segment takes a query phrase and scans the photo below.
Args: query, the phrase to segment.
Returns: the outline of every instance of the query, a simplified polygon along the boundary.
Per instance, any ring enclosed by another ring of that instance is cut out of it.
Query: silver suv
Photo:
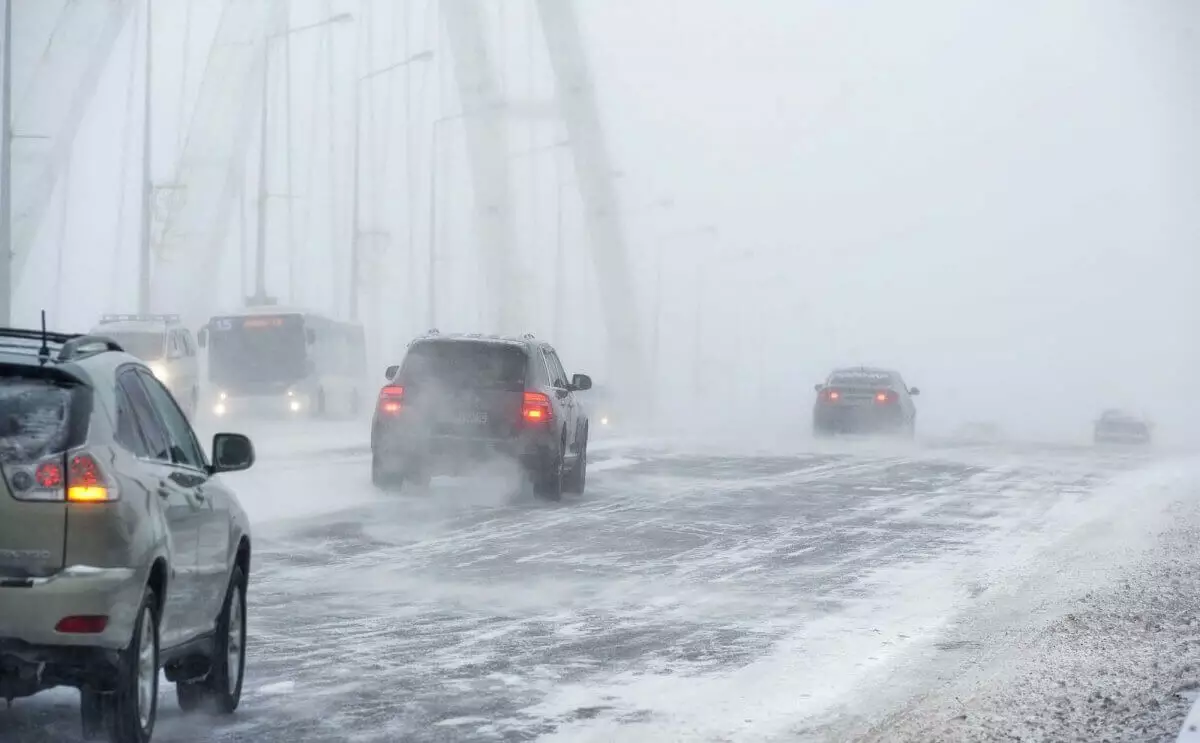
[[[0,697],[9,701],[60,685],[80,689],[84,738],[127,743],[147,743],[154,729],[160,668],[173,683],[184,711],[204,706],[229,714],[239,705],[245,656],[246,592],[252,546],[247,516],[218,474],[250,468],[255,458],[252,442],[240,434],[216,434],[210,463],[175,398],[144,364],[108,338],[0,328]]]

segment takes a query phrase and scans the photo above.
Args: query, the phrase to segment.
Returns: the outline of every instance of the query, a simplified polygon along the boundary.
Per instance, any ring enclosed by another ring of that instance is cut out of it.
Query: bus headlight
[[[296,399],[290,399],[289,407],[292,412],[298,412],[301,410],[302,406],[300,401]]]
[[[224,403],[217,403],[212,410],[214,414],[219,417],[225,415],[226,411],[226,407]]]
[[[149,364],[149,368],[153,375],[160,381],[164,383],[169,382],[169,374],[167,369],[163,364],[153,363]]]
[[[609,425],[609,420],[608,416],[601,416],[600,421],[601,425],[605,426]]]

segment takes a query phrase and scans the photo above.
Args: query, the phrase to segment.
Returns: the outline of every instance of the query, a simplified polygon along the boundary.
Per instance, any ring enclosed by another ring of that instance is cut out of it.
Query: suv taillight
[[[384,415],[388,415],[392,416],[397,415],[403,410],[403,405],[404,387],[396,385],[389,385],[383,387],[380,391],[377,403],[377,412]]]
[[[898,396],[894,391],[888,390],[877,391],[874,399],[877,404],[887,404],[895,402],[898,400]]]
[[[839,400],[841,396],[840,391],[833,389],[826,389],[821,392],[823,402],[824,401],[829,402],[835,402]]]
[[[522,415],[522,420],[527,423],[541,425],[549,423],[553,416],[553,410],[548,396],[539,392],[524,392]]]
[[[95,457],[85,451],[75,451],[64,455],[60,454],[29,464],[6,464],[3,469],[12,495],[17,500],[28,501],[90,503],[118,501],[118,490],[102,469]]]

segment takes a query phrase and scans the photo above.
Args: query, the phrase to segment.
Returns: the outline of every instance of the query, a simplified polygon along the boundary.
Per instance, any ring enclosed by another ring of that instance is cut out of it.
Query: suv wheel
[[[96,740],[102,737],[105,731],[105,707],[107,697],[100,692],[88,688],[80,689],[81,697],[81,706],[82,738],[86,741]]]
[[[115,692],[101,697],[98,703],[100,713],[107,718],[109,738],[113,743],[150,743],[156,719],[159,670],[159,632],[156,597],[152,589],[147,588],[144,593],[130,645],[120,655]],[[87,698],[94,692],[90,692],[83,697],[85,726],[97,711],[92,705],[98,702]]]
[[[232,714],[239,705],[243,685],[245,662],[246,618],[246,592],[247,580],[240,567],[235,567],[227,591],[221,614],[217,624],[217,636],[209,673],[202,679],[177,682],[176,687],[177,700],[185,713],[197,709],[202,705],[209,705],[221,714]]]
[[[565,486],[566,492],[577,494],[583,494],[586,487],[587,457],[587,449],[588,439],[586,431],[584,441],[576,461],[568,474]]]
[[[371,472],[373,485],[378,489],[386,491],[398,491],[401,487],[404,479],[398,474],[392,473],[385,470],[378,454],[373,452]]]
[[[534,493],[539,497],[555,501],[561,500],[564,488],[564,453],[561,446],[555,458],[544,471],[534,473]]]

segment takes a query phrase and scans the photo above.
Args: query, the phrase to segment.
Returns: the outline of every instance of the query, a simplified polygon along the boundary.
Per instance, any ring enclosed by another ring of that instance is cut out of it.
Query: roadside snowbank
[[[1142,481],[1120,480],[1107,494],[1110,499],[1124,491],[1124,510],[1108,511],[1113,520],[1095,521],[1084,539],[1071,543],[1071,549],[1050,553],[1037,572],[1000,594],[984,612],[959,623],[958,629],[943,639],[920,675],[931,682],[888,716],[859,715],[860,724],[832,724],[820,730],[822,739],[914,743],[1009,741],[1174,741],[1200,685],[1200,479],[1194,466],[1158,469]],[[1154,525],[1152,542],[1142,539]]]
[[[1196,465],[1167,464],[1120,476],[1107,486],[1064,491],[1048,499],[1026,497],[1037,483],[1022,482],[1011,491],[995,470],[979,474],[1000,481],[980,484],[1011,492],[1012,511],[995,517],[1005,526],[984,539],[932,559],[884,567],[865,575],[848,594],[842,612],[807,621],[799,619],[786,640],[748,666],[712,675],[641,674],[612,677],[607,684],[563,685],[526,713],[563,722],[544,741],[670,740],[689,741],[863,740],[902,741],[1014,740],[1005,733],[1015,722],[1053,717],[1060,712],[1048,690],[1020,680],[1016,688],[1027,693],[1024,707],[999,700],[994,707],[962,705],[954,701],[969,697],[979,681],[947,686],[942,679],[969,679],[980,669],[986,679],[1009,667],[1012,643],[1038,636],[1084,593],[1100,602],[1118,567],[1136,563],[1154,545],[1171,517],[1168,506],[1195,493]],[[1091,684],[1130,632],[1111,611],[1107,622],[1063,646],[1064,657],[1051,665],[1033,665],[1030,672],[1066,667],[1074,649],[1082,649],[1081,664],[1090,657],[1109,658],[1063,679],[1089,694],[1102,689],[1097,705],[1119,693],[1122,679],[1107,671],[1108,686]],[[1178,654],[1163,635],[1117,668],[1141,669],[1140,656]],[[1131,618],[1149,598],[1173,593],[1148,579],[1143,595],[1125,599]],[[941,723],[964,713],[972,720],[1001,720],[994,726],[941,729]],[[928,702],[933,715],[887,716],[894,709],[921,710]],[[1184,708],[1161,713],[1178,727]],[[1051,649],[1028,646],[1032,663]],[[1031,740],[1076,740],[1032,732]],[[1162,711],[1173,689],[1164,689],[1156,702]],[[1181,667],[1161,672],[1163,680],[1180,677]],[[1087,711],[1087,694],[1082,694],[1079,710]],[[596,710],[582,719],[571,711]],[[1184,581],[1182,564],[1173,579]],[[1090,734],[1080,740],[1105,740]]]

